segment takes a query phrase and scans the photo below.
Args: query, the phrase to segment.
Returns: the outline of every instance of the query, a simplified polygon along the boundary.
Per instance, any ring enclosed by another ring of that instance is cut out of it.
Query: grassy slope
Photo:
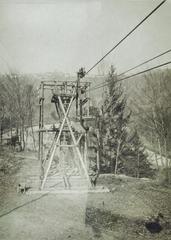
[[[0,215],[0,240],[29,240],[33,239],[40,240],[57,240],[70,239],[77,240],[106,239],[104,240],[117,239],[158,239],[165,240],[171,238],[171,231],[169,228],[171,225],[171,190],[157,185],[154,182],[123,177],[115,178],[112,176],[102,177],[98,180],[100,185],[104,184],[110,188],[111,192],[107,193],[62,195],[57,194],[41,195],[18,195],[13,186],[5,190],[5,201],[1,204]],[[146,218],[152,215],[156,215],[159,211],[163,213],[168,224],[164,223],[164,229],[160,234],[152,235],[147,232],[144,227],[144,222]],[[29,161],[30,171],[35,171],[30,167],[33,165]],[[20,207],[10,212],[10,210],[20,205]],[[28,161],[25,161],[26,166]]]

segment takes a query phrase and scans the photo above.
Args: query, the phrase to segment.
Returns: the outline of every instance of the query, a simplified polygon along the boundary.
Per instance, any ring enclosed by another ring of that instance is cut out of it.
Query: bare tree
[[[169,167],[168,153],[169,151],[169,144],[171,125],[170,121],[171,117],[171,108],[170,104],[171,100],[171,74],[169,70],[165,71],[157,71],[154,73],[150,73],[144,76],[145,80],[144,84],[142,88],[137,90],[139,94],[135,96],[134,100],[132,101],[133,113],[134,111],[136,121],[141,132],[145,137],[156,150],[158,149],[159,155],[160,155],[161,163],[163,167]],[[163,160],[163,156],[165,157],[165,161]]]
[[[1,79],[0,86],[1,84],[1,101],[3,101],[5,107],[6,113],[6,115],[9,120],[9,124],[8,129],[16,128],[17,135],[20,135],[20,141],[22,145],[22,149],[24,150],[25,146],[25,125],[33,127],[33,122],[32,124],[34,113],[34,107],[35,96],[34,89],[32,84],[29,84],[29,80],[24,76],[22,76],[18,74],[7,74],[9,75],[4,75]]]

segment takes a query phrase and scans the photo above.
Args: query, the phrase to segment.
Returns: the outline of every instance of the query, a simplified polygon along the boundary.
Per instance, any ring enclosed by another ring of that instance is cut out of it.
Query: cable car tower
[[[40,110],[39,115],[39,148],[38,155],[40,163],[41,169],[40,179],[41,179],[40,189],[43,190],[55,165],[56,172],[62,172],[62,177],[66,188],[71,185],[68,181],[69,176],[72,175],[72,170],[77,168],[77,172],[86,179],[88,186],[91,186],[91,182],[89,176],[88,170],[87,147],[87,140],[88,126],[86,126],[86,119],[92,118],[89,115],[89,94],[90,82],[85,82],[79,81],[85,76],[85,72],[82,67],[78,72],[76,81],[42,81],[40,87],[40,91],[39,106]],[[44,102],[45,98],[45,91],[51,91],[51,101],[55,106],[56,111],[58,118],[57,124],[54,124],[53,128],[48,130],[45,128],[44,119],[45,112],[46,110]],[[53,139],[51,143],[47,152],[45,154],[44,142],[45,134],[53,134]]]

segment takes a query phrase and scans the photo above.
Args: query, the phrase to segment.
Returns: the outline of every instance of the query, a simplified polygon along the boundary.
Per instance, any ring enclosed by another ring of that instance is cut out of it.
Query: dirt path
[[[150,240],[152,239],[169,240],[171,236],[171,229],[169,230],[168,226],[159,234],[153,235],[146,231],[144,227],[144,221],[146,217],[160,210],[163,212],[168,222],[169,219],[169,206],[165,206],[170,202],[166,202],[167,194],[163,200],[163,204],[159,203],[155,190],[153,193],[153,198],[155,195],[156,201],[152,210],[149,203],[148,192],[144,191],[144,199],[142,199],[142,192],[139,192],[140,196],[137,196],[134,191],[124,194],[124,188],[123,191],[118,190],[118,192],[111,193],[91,194],[51,194],[42,196],[38,195],[13,196],[14,202],[10,204],[6,205],[6,209],[3,213],[8,212],[7,209],[17,206],[21,206],[21,207],[0,218],[0,239],[5,240],[43,240],[63,240],[67,239],[80,240],[88,240],[97,239],[101,240],[120,239],[126,239],[130,240],[137,239],[139,240],[144,239]],[[147,200],[145,205],[145,200]],[[157,204],[159,205],[157,209]]]
[[[66,238],[75,239],[90,239],[87,236],[85,226],[85,213],[87,198],[84,194],[60,195],[53,195],[55,194],[45,196],[22,207],[0,218],[0,239],[5,240],[26,240],[37,239],[35,240],[44,239],[68,239]],[[25,196],[18,200],[17,206],[21,205],[34,199],[38,198],[39,196],[32,195],[27,197]],[[79,238],[80,233],[83,237]]]

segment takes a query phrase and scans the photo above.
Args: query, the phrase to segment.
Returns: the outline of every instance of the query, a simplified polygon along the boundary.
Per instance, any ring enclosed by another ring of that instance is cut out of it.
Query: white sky
[[[28,73],[55,71],[67,72],[73,74],[82,66],[88,70],[95,62],[101,58],[103,54],[111,48],[156,6],[162,1],[160,0],[29,0],[0,0],[0,73],[8,69],[5,60],[11,67],[15,67],[19,72]],[[125,41],[111,55],[107,57],[106,62],[110,64],[114,64],[119,72],[123,71],[153,56],[171,48],[171,1],[169,0],[153,15]],[[148,67],[164,62],[171,59],[171,54],[168,55],[148,65]],[[96,73],[97,69],[91,73]]]

